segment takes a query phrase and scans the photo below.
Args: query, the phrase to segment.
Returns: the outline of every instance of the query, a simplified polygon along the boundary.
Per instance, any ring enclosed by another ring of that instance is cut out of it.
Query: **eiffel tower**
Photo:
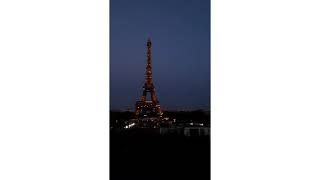
[[[152,47],[151,39],[149,38],[148,37],[147,46],[147,61],[145,78],[145,82],[143,88],[143,93],[139,101],[136,102],[136,109],[135,114],[138,119],[143,118],[161,118],[163,113],[162,112],[155,91],[155,89],[152,78],[152,55],[151,51]],[[147,101],[147,95],[150,94],[151,99]]]

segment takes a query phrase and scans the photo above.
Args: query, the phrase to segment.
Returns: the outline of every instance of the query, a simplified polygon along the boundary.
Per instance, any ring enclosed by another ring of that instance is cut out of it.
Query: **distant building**
[[[159,131],[160,134],[165,135],[176,135],[193,136],[209,136],[210,134],[210,128],[208,127],[177,127],[169,128],[161,127]]]
[[[206,136],[210,135],[210,128],[208,127],[185,127],[184,130],[184,135],[187,136]]]

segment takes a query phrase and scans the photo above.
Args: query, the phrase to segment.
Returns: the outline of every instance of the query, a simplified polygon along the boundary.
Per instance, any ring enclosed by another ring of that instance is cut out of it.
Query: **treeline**
[[[210,124],[210,111],[196,110],[194,111],[164,111],[163,117],[167,117],[171,120],[176,119],[174,120],[178,123],[187,123],[191,122],[198,123]],[[111,127],[123,127],[123,126],[127,120],[135,118],[135,116],[134,112],[126,111],[111,111],[110,114],[110,123]]]
[[[208,111],[198,110],[194,110],[196,111],[165,111],[164,113],[164,117],[168,117],[171,119],[176,119],[176,122],[180,123],[193,122],[199,123],[210,124],[210,112]]]
[[[135,118],[135,116],[134,112],[126,111],[111,111],[110,114],[110,126],[113,127],[123,127],[125,126],[125,122],[128,120]]]

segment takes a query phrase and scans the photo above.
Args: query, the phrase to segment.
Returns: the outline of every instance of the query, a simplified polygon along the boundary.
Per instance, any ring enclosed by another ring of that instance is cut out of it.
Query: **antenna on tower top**
[[[147,40],[150,41],[151,41],[151,36],[148,32],[147,34]]]
[[[150,47],[151,47],[151,43],[152,45],[151,41],[151,37],[149,36],[147,40],[147,46]]]

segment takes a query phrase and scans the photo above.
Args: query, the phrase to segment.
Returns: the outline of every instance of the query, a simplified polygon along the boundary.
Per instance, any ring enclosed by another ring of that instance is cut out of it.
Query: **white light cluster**
[[[135,124],[136,123],[132,123],[124,127],[126,129],[133,127]]]

